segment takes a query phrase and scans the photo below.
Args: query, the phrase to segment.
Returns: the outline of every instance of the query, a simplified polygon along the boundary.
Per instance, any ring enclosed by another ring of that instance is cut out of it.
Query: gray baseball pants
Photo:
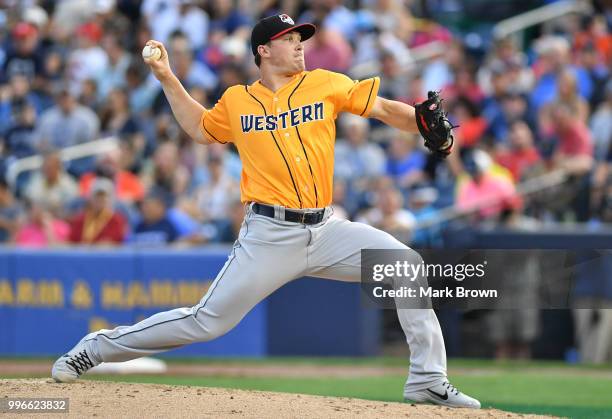
[[[404,249],[414,263],[421,263],[420,255],[388,234],[364,224],[351,222],[333,217],[331,208],[326,209],[324,220],[320,224],[306,225],[279,220],[257,214],[248,206],[242,227],[228,259],[206,294],[197,305],[158,313],[131,326],[120,326],[112,330],[102,330],[90,334],[85,339],[96,361],[105,362],[125,361],[177,348],[190,343],[209,341],[227,333],[258,303],[289,281],[304,276],[320,277],[344,281],[359,282],[361,273],[361,249]],[[410,349],[410,366],[405,391],[421,390],[441,383],[446,380],[446,354],[441,330],[435,314],[432,309],[398,309],[397,313]],[[284,211],[283,207],[276,207],[277,213]]]

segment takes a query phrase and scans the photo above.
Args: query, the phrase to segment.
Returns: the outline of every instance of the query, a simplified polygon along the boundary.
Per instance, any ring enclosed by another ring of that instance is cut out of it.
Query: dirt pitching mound
[[[448,418],[537,417],[509,413],[491,409],[475,410],[449,408],[433,406],[371,401],[355,399],[255,391],[235,390],[216,388],[88,381],[81,381],[69,384],[54,383],[51,379],[1,379],[0,384],[0,398],[10,397],[29,398],[69,398],[69,414],[37,414],[36,418],[81,417],[114,418],[157,417],[195,417],[218,418],[230,417],[273,418],[387,418],[391,417],[424,418]],[[14,417],[24,417],[21,413]]]

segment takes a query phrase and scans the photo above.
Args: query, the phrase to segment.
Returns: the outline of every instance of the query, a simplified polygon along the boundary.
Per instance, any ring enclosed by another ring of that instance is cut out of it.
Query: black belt
[[[286,221],[304,224],[317,224],[324,220],[325,209],[303,212],[286,209],[284,211],[284,221]],[[272,218],[275,218],[275,210],[273,206],[258,203],[254,203],[252,208],[255,213]]]

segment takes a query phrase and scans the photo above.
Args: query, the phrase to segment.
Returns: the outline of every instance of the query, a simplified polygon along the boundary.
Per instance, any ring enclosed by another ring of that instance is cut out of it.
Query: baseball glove
[[[441,158],[445,158],[450,154],[454,140],[451,129],[455,128],[448,119],[441,105],[442,100],[439,95],[439,92],[429,91],[427,100],[415,105],[416,120],[418,128],[425,141],[425,146],[433,153]]]

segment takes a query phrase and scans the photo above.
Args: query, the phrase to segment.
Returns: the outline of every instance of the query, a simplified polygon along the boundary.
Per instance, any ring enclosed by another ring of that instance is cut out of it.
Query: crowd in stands
[[[280,12],[317,24],[319,32],[306,43],[306,69],[324,68],[360,78],[381,75],[380,95],[412,104],[424,99],[428,90],[440,90],[455,129],[455,150],[447,160],[438,160],[425,151],[420,137],[389,129],[378,122],[349,115],[339,116],[336,147],[334,204],[336,215],[376,226],[415,246],[441,246],[443,226],[435,222],[439,209],[454,205],[468,223],[612,223],[612,34],[612,11],[595,4],[592,14],[566,16],[526,39],[481,37],[479,43],[467,42],[460,32],[431,20],[442,3],[401,0],[371,0],[348,2],[337,0],[286,1],[180,0],[27,0],[3,2],[9,6],[0,10],[0,188],[0,242],[37,247],[75,243],[86,244],[156,246],[170,243],[183,246],[234,241],[244,212],[240,199],[240,160],[232,145],[215,144],[205,147],[192,142],[178,126],[161,89],[139,55],[148,38],[165,42],[173,69],[195,100],[210,108],[228,86],[255,82],[258,73],[248,46],[252,24],[261,17]],[[63,149],[99,139],[117,138],[117,149],[81,159],[62,161]],[[553,173],[561,173],[563,182],[530,195],[520,196],[520,183]],[[20,159],[42,155],[41,168],[11,177],[8,169]],[[416,57],[415,50],[426,51],[425,59]],[[533,0],[534,7],[546,2]]]

